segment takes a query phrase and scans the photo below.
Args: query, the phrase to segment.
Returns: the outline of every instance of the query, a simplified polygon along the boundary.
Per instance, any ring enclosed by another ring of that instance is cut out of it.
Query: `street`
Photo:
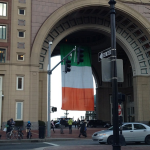
[[[72,149],[78,149],[82,148],[86,149],[90,149],[90,148],[95,150],[100,149],[111,149],[112,146],[111,145],[101,144],[97,143],[99,142],[95,142],[90,139],[76,139],[68,141],[66,138],[66,141],[57,141],[57,138],[56,141],[46,142],[30,142],[24,143],[20,142],[16,143],[11,143],[11,140],[10,143],[0,143],[0,149],[3,150],[45,150],[62,149],[62,150],[67,148],[71,150]],[[133,149],[134,150],[148,150],[150,149],[150,145],[146,145],[143,143],[136,144],[134,143],[128,143],[127,146],[123,146],[122,149],[123,150]]]

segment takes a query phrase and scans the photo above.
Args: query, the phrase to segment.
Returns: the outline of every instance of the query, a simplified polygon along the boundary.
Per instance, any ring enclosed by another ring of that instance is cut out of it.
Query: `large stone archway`
[[[134,78],[134,91],[135,107],[136,121],[148,121],[147,113],[149,112],[148,106],[149,108],[149,83],[149,76],[150,72],[149,68],[150,62],[149,64],[149,59],[146,54],[149,53],[149,47],[147,50],[147,44],[149,43],[148,38],[149,40],[149,29],[147,29],[149,22],[145,19],[138,13],[125,5],[119,2],[118,1],[116,8],[119,13],[118,18],[123,15],[122,20],[117,21],[116,31],[117,33],[117,41],[122,47],[126,53],[129,59],[132,66],[132,70]],[[97,17],[96,19],[97,23],[93,23],[91,17],[89,22],[75,25],[71,25],[71,22],[64,17],[71,14],[74,12],[84,8],[95,7],[100,7],[108,10],[109,6],[108,1],[104,0],[105,1],[100,1],[96,0],[91,2],[91,0],[83,1],[85,0],[77,0],[69,3],[60,8],[51,15],[44,23],[41,27],[34,41],[31,53],[31,65],[41,65],[39,69],[40,75],[39,77],[45,84],[47,79],[43,80],[44,75],[46,77],[47,61],[48,58],[47,53],[43,53],[42,50],[43,46],[46,52],[48,50],[48,41],[53,40],[52,51],[53,51],[56,45],[65,37],[70,34],[80,30],[86,29],[95,30],[106,35],[110,35],[110,28],[109,19],[105,17],[99,17],[99,22]],[[69,22],[70,28],[65,27],[62,32],[55,28],[57,28],[62,24],[62,20]],[[140,37],[135,35],[137,34],[133,31],[139,31],[142,30]],[[139,105],[142,103],[148,108],[144,112],[144,108]],[[146,35],[147,40],[141,41]],[[46,90],[44,90],[42,94],[46,95]],[[146,91],[143,91],[143,87],[147,89]],[[46,97],[42,100],[46,101]],[[144,98],[143,95],[147,95]],[[142,91],[140,94],[139,91]],[[143,116],[144,113],[144,118]]]

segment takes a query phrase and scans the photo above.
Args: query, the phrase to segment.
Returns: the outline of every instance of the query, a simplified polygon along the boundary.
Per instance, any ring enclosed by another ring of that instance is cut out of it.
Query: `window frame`
[[[25,31],[21,30],[18,30],[18,38],[25,38]],[[19,36],[20,31],[21,32],[23,32],[24,36],[22,37]]]
[[[19,90],[20,91],[24,89],[23,86],[24,88],[24,77],[22,76],[17,76],[16,86],[16,90]],[[20,90],[18,87],[18,79],[21,78],[22,78],[22,84],[21,82],[22,85]]]
[[[25,11],[26,12],[25,9],[26,8],[23,8],[19,7],[18,10],[18,15],[26,16],[24,15],[26,14]],[[25,14],[20,14],[20,10],[24,10],[24,13]]]
[[[0,18],[7,18],[8,11],[7,13],[8,7],[8,3],[6,2],[0,2],[0,4],[6,4],[6,15],[3,15],[3,9],[2,11],[2,15],[0,15]],[[2,6],[2,10],[3,8],[5,6]]]
[[[0,59],[0,63],[5,63],[6,61],[6,48],[0,47],[0,54],[2,50],[3,51],[4,51],[3,55],[5,55],[4,60],[4,62],[1,62],[1,56]]]
[[[1,38],[3,39],[0,38],[0,41],[6,41],[7,39],[7,25],[3,24],[0,24],[0,26],[3,26],[1,27],[5,26],[5,39]],[[3,34],[3,27],[2,29],[2,34]],[[2,35],[2,36],[3,36],[3,35]]]
[[[23,102],[16,102],[16,115],[15,116],[16,120],[23,120]],[[18,103],[21,103],[21,118],[18,119],[17,116],[18,118],[17,113],[18,107]]]
[[[17,61],[24,61],[25,55],[24,54],[17,54]],[[18,59],[19,55],[22,55],[23,56],[23,60],[20,60]]]

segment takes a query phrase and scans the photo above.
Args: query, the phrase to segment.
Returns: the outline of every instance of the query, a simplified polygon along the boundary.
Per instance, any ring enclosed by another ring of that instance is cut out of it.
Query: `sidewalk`
[[[72,134],[69,134],[69,127],[66,127],[64,130],[64,134],[60,134],[60,130],[59,128],[55,128],[55,132],[54,134],[52,129],[51,132],[51,137],[49,138],[47,138],[47,131],[46,134],[46,138],[44,139],[39,139],[39,131],[37,130],[31,130],[32,134],[32,138],[31,140],[26,138],[26,133],[24,129],[23,131],[24,135],[23,140],[19,140],[22,141],[29,141],[33,140],[40,141],[57,140],[56,139],[62,140],[69,139],[67,140],[72,139],[78,139],[79,132],[80,130],[76,128],[73,127],[72,130]],[[92,134],[97,131],[102,130],[107,128],[87,128],[87,139],[91,139]],[[6,132],[2,131],[0,131],[0,135],[2,135],[1,140],[0,138],[0,142],[3,141],[9,142],[11,141],[9,140],[7,140],[6,137]],[[15,138],[11,140],[12,141],[15,141],[13,142],[18,141]],[[81,136],[81,140],[83,137],[84,139],[86,138]]]

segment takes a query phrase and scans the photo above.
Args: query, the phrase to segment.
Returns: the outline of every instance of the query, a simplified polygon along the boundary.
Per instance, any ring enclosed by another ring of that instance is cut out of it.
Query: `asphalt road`
[[[0,146],[0,150],[42,150],[46,148],[52,149],[50,148],[55,147],[60,146],[58,147],[65,146],[75,146],[73,147],[82,145],[87,146],[105,146],[105,144],[100,144],[97,142],[93,141],[90,139],[77,139],[79,140],[65,141],[61,141],[45,142],[37,142],[21,143],[17,142],[19,143],[1,143]],[[132,147],[134,148],[136,146],[144,148],[142,149],[146,148],[150,149],[150,145],[146,145],[143,143],[138,144],[132,143],[128,143],[126,147]]]

